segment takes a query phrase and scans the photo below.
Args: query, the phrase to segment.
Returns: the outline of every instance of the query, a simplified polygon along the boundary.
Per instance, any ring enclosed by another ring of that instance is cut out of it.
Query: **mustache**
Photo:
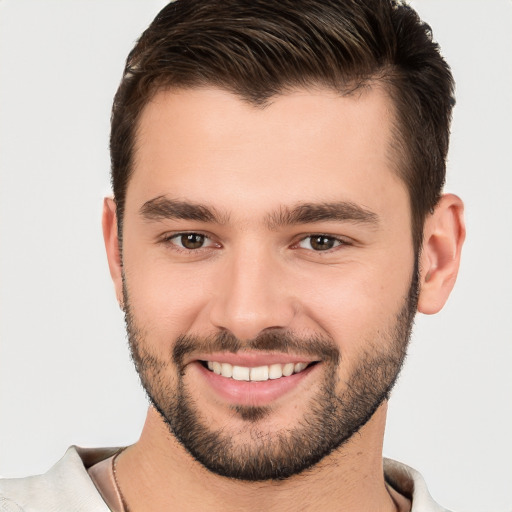
[[[183,368],[183,362],[186,357],[195,352],[207,353],[220,352],[227,352],[234,353],[244,351],[278,352],[309,356],[337,366],[341,359],[340,351],[331,338],[316,335],[305,337],[300,337],[290,332],[277,329],[270,329],[261,333],[253,339],[242,341],[228,331],[222,331],[212,335],[204,337],[192,335],[180,335],[176,340],[172,353],[173,361],[179,368]]]

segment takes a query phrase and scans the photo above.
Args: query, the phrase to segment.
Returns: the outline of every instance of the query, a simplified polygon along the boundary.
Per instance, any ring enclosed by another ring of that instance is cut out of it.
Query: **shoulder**
[[[411,500],[412,504],[411,512],[450,512],[435,502],[429,492],[424,479],[420,473],[414,469],[404,464],[391,459],[384,458],[384,471],[386,482],[399,493]]]
[[[47,472],[41,475],[30,476],[25,478],[0,479],[0,512],[38,512],[70,510],[81,512],[108,512],[108,508],[96,489],[87,472],[87,467],[113,454],[117,449],[113,448],[99,449],[84,449],[72,446],[67,451],[63,457]]]

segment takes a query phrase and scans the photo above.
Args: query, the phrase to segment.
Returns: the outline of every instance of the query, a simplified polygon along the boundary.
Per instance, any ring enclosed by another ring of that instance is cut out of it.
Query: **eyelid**
[[[188,231],[183,231],[167,233],[163,234],[157,242],[171,245],[178,250],[189,252],[197,252],[203,249],[208,249],[212,247],[219,247],[222,245],[215,241],[212,236],[207,233],[197,230],[192,230]],[[179,244],[174,241],[185,235],[193,235],[198,235],[203,236],[208,242],[208,244],[196,249],[188,249]]]
[[[319,254],[324,253],[328,253],[342,246],[346,246],[353,245],[353,241],[349,238],[344,236],[328,234],[329,233],[314,232],[316,233],[311,233],[300,235],[296,242],[292,243],[292,248],[302,248],[299,244],[309,238],[310,239],[316,237],[323,237],[335,240],[336,242],[340,242],[336,246],[326,250],[322,251],[315,251],[312,249],[306,249]]]
[[[220,243],[215,241],[213,236],[199,230],[191,230],[189,231],[183,231],[166,233],[159,237],[157,243],[171,244],[176,250],[182,250],[189,253],[192,252],[197,252],[203,249],[209,249],[213,247],[221,247]],[[324,237],[335,240],[337,243],[333,248],[322,251],[314,251],[314,249],[305,249],[319,253],[328,253],[342,246],[346,246],[353,245],[353,241],[349,237],[318,232],[301,234],[292,245],[291,248],[301,248],[299,244],[309,238],[320,237]],[[208,241],[207,245],[201,247],[196,249],[188,249],[173,241],[185,235],[194,234],[202,236]]]

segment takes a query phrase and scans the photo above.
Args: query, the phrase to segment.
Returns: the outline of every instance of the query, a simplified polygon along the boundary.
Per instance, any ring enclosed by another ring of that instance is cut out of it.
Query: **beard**
[[[377,330],[377,335],[365,343],[366,349],[359,357],[355,368],[340,385],[339,368],[343,361],[343,355],[331,338],[318,336],[303,338],[281,329],[271,329],[248,341],[242,341],[226,331],[207,337],[182,335],[177,338],[167,359],[153,352],[144,331],[139,327],[130,306],[127,287],[123,276],[125,318],[131,355],[149,400],[168,426],[171,433],[193,458],[210,471],[222,476],[247,481],[282,480],[308,470],[346,442],[367,423],[381,404],[388,398],[403,365],[411,333],[418,300],[418,269],[416,264],[408,294],[390,327]],[[265,419],[272,416],[272,406],[232,406],[232,414],[243,421],[243,426],[235,430],[229,426],[214,428],[208,418],[204,417],[187,388],[185,357],[195,352],[238,352],[244,350],[286,353],[312,356],[324,366],[322,383],[306,405],[304,416],[293,425],[278,430],[265,427]],[[175,379],[169,378],[169,369],[175,367]]]

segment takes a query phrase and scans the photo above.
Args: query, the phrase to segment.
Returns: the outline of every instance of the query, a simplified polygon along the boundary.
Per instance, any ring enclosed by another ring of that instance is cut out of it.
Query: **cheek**
[[[368,347],[368,341],[381,339],[395,325],[398,315],[407,301],[413,272],[413,258],[412,253],[409,258],[404,258],[400,265],[392,264],[383,258],[376,264],[353,264],[333,269],[322,276],[317,275],[314,280],[316,291],[309,293],[309,301],[303,305],[307,308],[306,313],[324,331],[333,338],[347,357],[360,353],[363,349]]]
[[[139,249],[131,252],[127,251],[124,264],[125,280],[131,310],[139,326],[150,336],[153,346],[160,347],[162,351],[168,350],[169,343],[181,334],[191,332],[201,311],[208,300],[208,293],[204,285],[207,279],[205,272],[200,269],[191,273],[183,266],[171,266],[164,258],[151,256]]]

